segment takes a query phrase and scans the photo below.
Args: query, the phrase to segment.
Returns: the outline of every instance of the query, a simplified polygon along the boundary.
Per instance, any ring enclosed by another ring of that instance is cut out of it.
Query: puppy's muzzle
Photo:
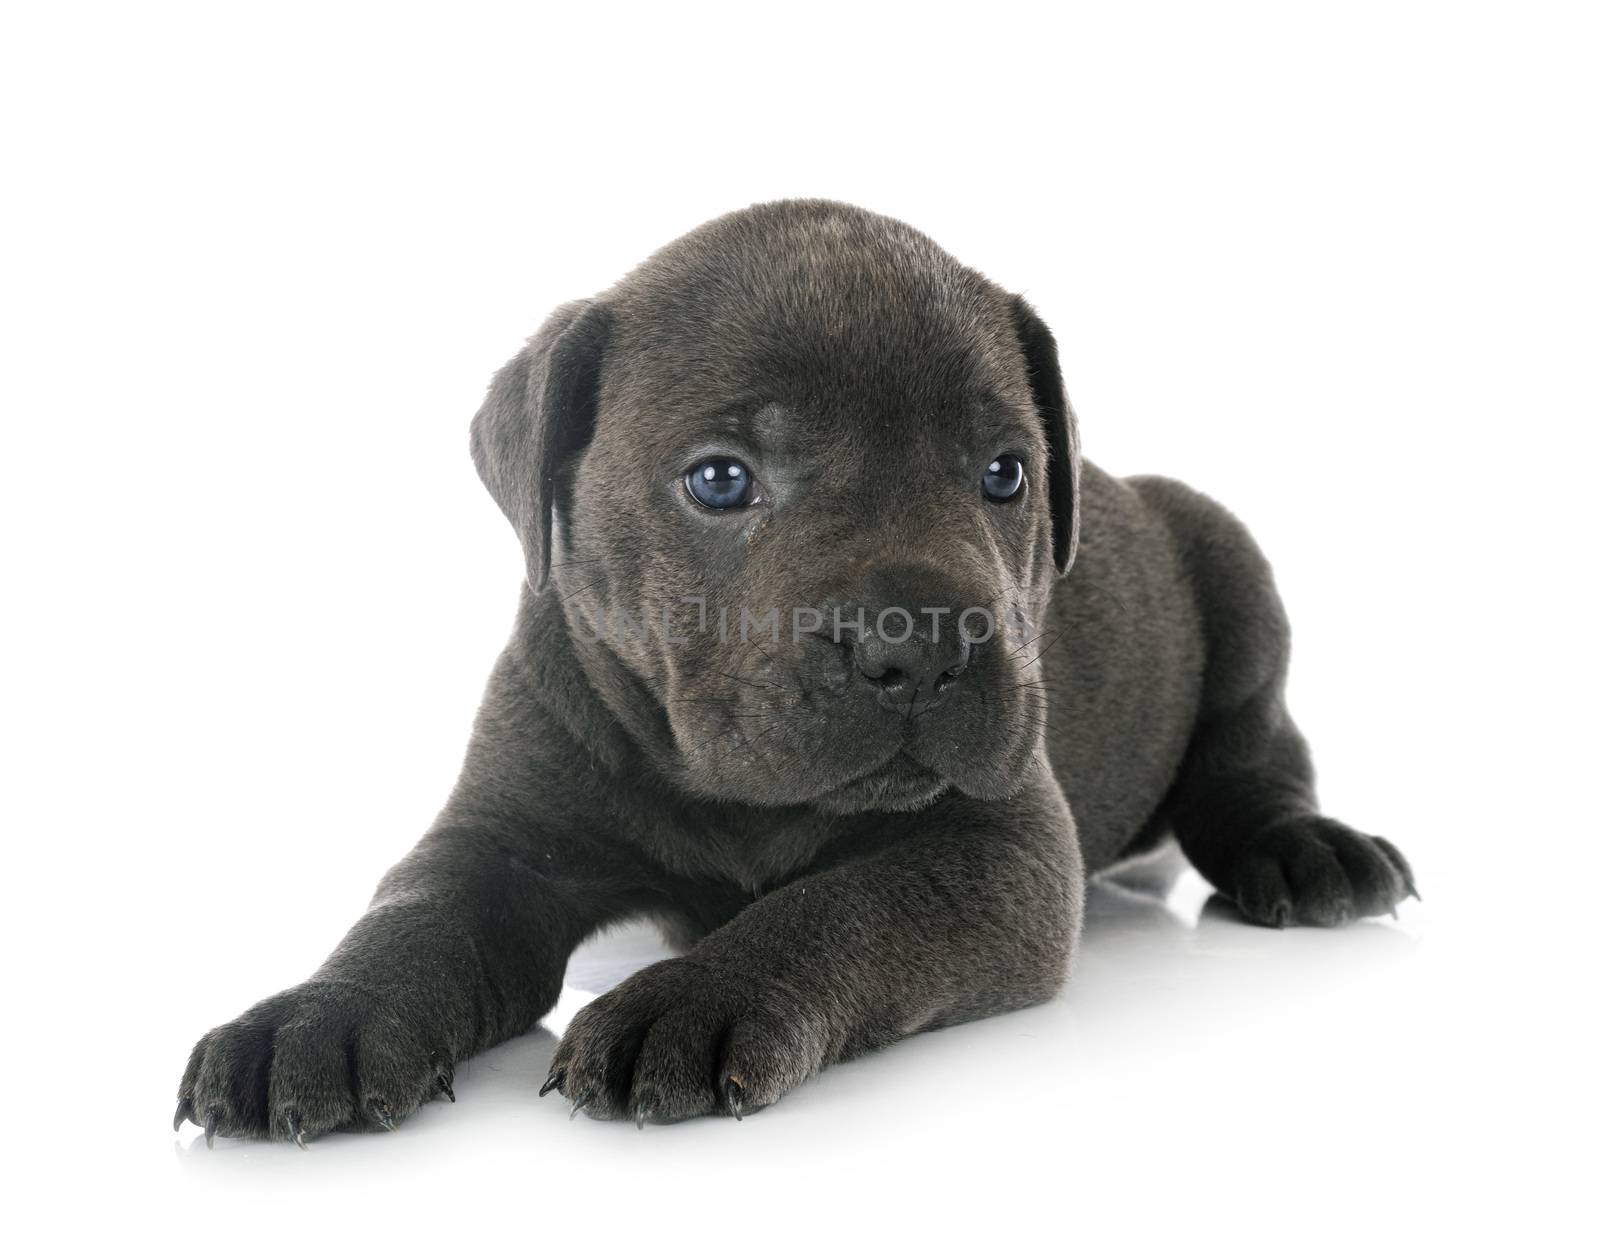
[[[941,579],[924,574],[878,574],[872,584],[876,586],[859,599],[837,605],[839,621],[829,634],[847,656],[856,684],[865,692],[873,693],[885,707],[900,710],[916,703],[919,712],[940,703],[971,661],[974,645],[959,621],[964,609],[953,600],[953,593]]]

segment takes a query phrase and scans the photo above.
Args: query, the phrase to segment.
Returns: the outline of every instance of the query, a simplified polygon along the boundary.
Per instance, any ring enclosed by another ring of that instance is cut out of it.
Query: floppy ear
[[[511,523],[523,545],[529,585],[537,592],[548,579],[551,556],[552,511],[560,470],[590,441],[594,426],[601,360],[610,330],[610,313],[593,301],[575,301],[557,308],[521,351],[494,376],[486,400],[471,423],[471,452],[481,479]]]
[[[1080,448],[1076,418],[1065,393],[1054,336],[1032,308],[1020,295],[1012,300],[1013,318],[1026,362],[1033,399],[1044,424],[1050,457],[1047,468],[1048,494],[1051,508],[1054,557],[1058,573],[1067,574],[1076,555],[1079,539]]]

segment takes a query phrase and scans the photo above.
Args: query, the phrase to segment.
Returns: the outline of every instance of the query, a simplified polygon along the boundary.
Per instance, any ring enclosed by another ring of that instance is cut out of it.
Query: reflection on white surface
[[[308,1150],[220,1139],[210,1151],[191,1127],[174,1143],[186,1193],[233,1212],[291,1189],[304,1209],[351,1222],[402,1186],[432,1186],[405,1213],[414,1223],[460,1224],[462,1203],[533,1192],[530,1226],[547,1210],[616,1210],[660,1230],[696,1230],[708,1208],[774,1235],[920,1219],[1037,1228],[1042,1208],[1070,1219],[1074,1195],[1090,1189],[1099,1212],[1111,1201],[1147,1223],[1209,1217],[1222,1234],[1261,1226],[1330,1235],[1367,1218],[1381,1200],[1385,1219],[1438,1220],[1504,1179],[1474,1183],[1471,1168],[1493,1164],[1499,1177],[1553,1168],[1577,1152],[1549,1145],[1536,1126],[1507,1141],[1506,1116],[1549,1097],[1491,1097],[1472,1070],[1483,1054],[1446,962],[1428,954],[1423,905],[1335,931],[1248,926],[1170,853],[1094,884],[1077,972],[1061,998],[1040,1007],[913,1038],[887,1051],[832,1069],[741,1125],[718,1117],[644,1129],[569,1116],[560,1097],[536,1097],[561,1029],[584,1002],[666,952],[647,927],[622,928],[584,946],[572,962],[560,1004],[544,1027],[459,1067],[456,1104],[431,1103],[392,1134],[324,1136]],[[1161,1166],[1159,1181],[1146,1182],[1144,1167]]]

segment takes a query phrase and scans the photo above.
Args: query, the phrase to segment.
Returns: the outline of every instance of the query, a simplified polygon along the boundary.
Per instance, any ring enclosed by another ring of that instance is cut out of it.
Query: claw
[[[637,1129],[641,1131],[644,1130],[647,1120],[651,1114],[647,1108],[641,1105],[636,1111],[635,1120]]]
[[[179,1098],[173,1121],[173,1132],[179,1131],[184,1121],[193,1118],[192,1100],[186,1097]]]
[[[559,1091],[563,1075],[559,1068],[551,1071],[547,1079],[538,1091],[538,1097],[544,1097],[553,1090]]]
[[[301,1123],[301,1118],[297,1112],[289,1112],[285,1117],[285,1124],[290,1138],[300,1149],[304,1150],[308,1148],[304,1132]]]
[[[216,1107],[211,1107],[206,1111],[204,1127],[204,1136],[208,1148],[214,1148],[214,1141],[220,1119],[220,1110]]]
[[[453,1104],[456,1100],[453,1090],[453,1076],[454,1068],[448,1057],[442,1052],[435,1051],[430,1057],[432,1065],[436,1073],[436,1083],[439,1089]]]
[[[573,1100],[569,1114],[569,1120],[575,1119],[576,1115],[583,1109],[587,1101],[587,1096],[581,1096]]]
[[[723,1091],[724,1102],[729,1113],[738,1121],[742,1121],[742,1096],[743,1088],[740,1082],[730,1076],[725,1081]]]
[[[396,1128],[392,1112],[386,1103],[380,1099],[374,1099],[369,1102],[369,1107],[376,1121],[387,1131],[392,1131]]]
[[[1422,898],[1416,888],[1414,883],[1409,877],[1405,880],[1408,893],[1410,897],[1420,902]]]

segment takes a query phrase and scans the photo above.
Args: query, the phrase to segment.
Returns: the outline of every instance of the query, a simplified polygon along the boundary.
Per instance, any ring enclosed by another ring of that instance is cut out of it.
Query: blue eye
[[[729,509],[745,506],[751,502],[752,480],[748,467],[736,459],[718,457],[705,460],[696,464],[685,476],[685,484],[692,498],[702,506],[713,509]]]
[[[1014,454],[1006,454],[997,458],[989,464],[982,477],[983,490],[986,497],[995,502],[1006,502],[1016,497],[1020,491],[1024,480],[1023,461]]]

